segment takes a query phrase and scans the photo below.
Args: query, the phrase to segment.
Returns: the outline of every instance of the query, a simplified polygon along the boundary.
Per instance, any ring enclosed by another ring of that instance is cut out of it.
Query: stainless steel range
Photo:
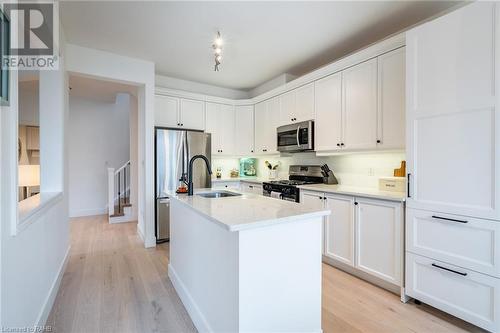
[[[311,184],[319,184],[325,182],[325,166],[313,165],[293,165],[289,167],[289,179],[287,180],[272,181],[263,183],[263,195],[289,201],[300,202],[300,189],[296,186],[300,185]]]

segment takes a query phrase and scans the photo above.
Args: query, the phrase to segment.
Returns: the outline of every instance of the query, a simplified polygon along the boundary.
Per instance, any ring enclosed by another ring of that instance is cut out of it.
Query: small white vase
[[[276,170],[269,170],[269,179],[276,179],[278,175],[278,171]]]

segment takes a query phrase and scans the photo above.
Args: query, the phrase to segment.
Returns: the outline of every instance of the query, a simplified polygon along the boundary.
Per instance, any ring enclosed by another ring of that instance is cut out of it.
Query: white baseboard
[[[69,212],[69,217],[73,218],[74,217],[79,217],[90,216],[99,215],[108,214],[108,212],[107,208],[96,208],[94,209],[88,209],[74,210]]]
[[[61,282],[63,276],[68,262],[70,251],[71,246],[68,246],[68,248],[58,271],[56,278],[53,283],[46,298],[43,306],[39,314],[35,325],[38,327],[46,326],[45,325],[52,308],[60,286]]]
[[[177,293],[186,309],[199,333],[200,332],[213,332],[209,324],[194,300],[177,274],[170,263],[168,266],[168,275]]]

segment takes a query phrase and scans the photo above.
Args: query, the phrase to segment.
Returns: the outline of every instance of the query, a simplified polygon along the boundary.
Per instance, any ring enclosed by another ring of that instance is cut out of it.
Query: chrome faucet
[[[206,156],[202,155],[195,155],[190,159],[188,169],[188,184],[187,182],[188,188],[188,196],[192,196],[193,194],[193,164],[196,159],[200,158],[204,160],[207,168],[210,175],[212,174],[210,163]]]

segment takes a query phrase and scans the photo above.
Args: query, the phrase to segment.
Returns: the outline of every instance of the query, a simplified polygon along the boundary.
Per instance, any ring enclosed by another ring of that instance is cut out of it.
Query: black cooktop
[[[279,185],[293,186],[309,184],[314,184],[318,182],[307,181],[295,180],[279,180],[277,181],[271,181],[268,183]]]

